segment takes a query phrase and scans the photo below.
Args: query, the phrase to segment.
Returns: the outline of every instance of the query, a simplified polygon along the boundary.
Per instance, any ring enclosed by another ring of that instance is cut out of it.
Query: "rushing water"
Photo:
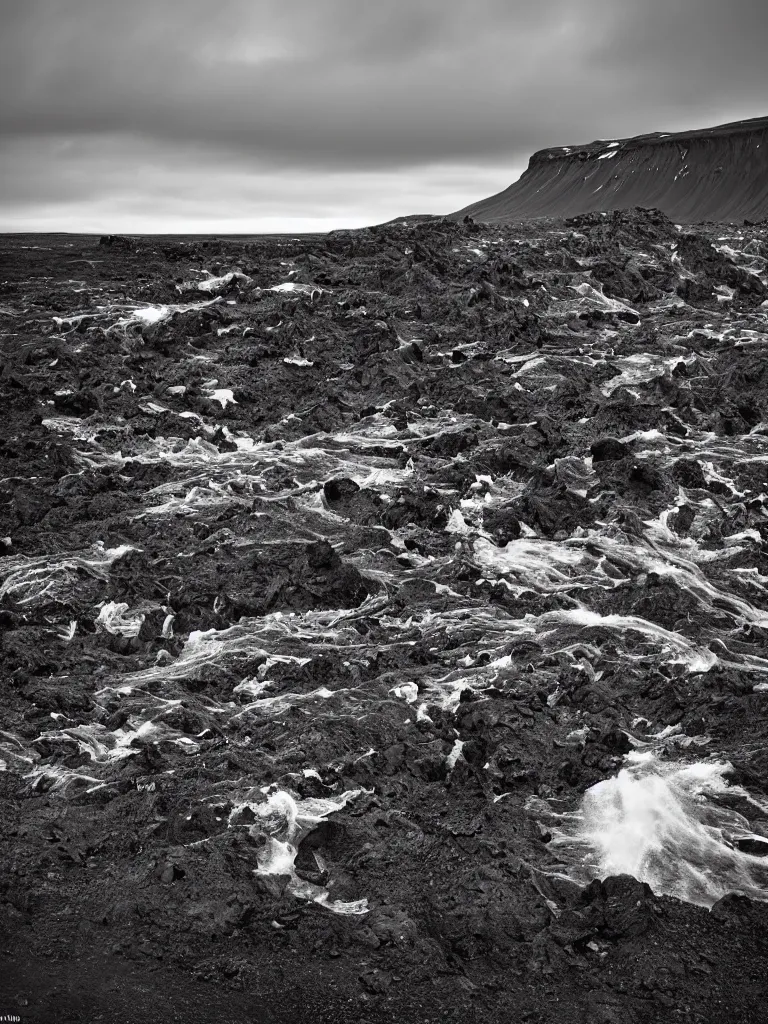
[[[357,608],[270,613],[241,619],[227,628],[192,631],[175,656],[162,651],[154,664],[111,675],[96,693],[101,719],[85,723],[55,720],[31,743],[0,733],[3,761],[23,764],[27,778],[63,793],[115,786],[120,766],[148,741],[173,747],[187,758],[203,758],[214,731],[238,745],[243,724],[306,711],[317,722],[372,715],[383,702],[399,701],[418,720],[456,711],[463,695],[513,685],[519,648],[547,683],[550,706],[556,707],[560,691],[555,666],[580,666],[594,678],[609,668],[664,668],[690,679],[717,668],[751,674],[756,693],[768,689],[768,656],[759,643],[747,644],[744,635],[768,628],[767,578],[757,567],[763,541],[756,529],[735,530],[717,545],[707,535],[720,507],[705,489],[680,485],[666,509],[628,525],[613,514],[555,537],[544,537],[523,523],[520,536],[500,546],[485,524],[491,514],[522,494],[527,482],[521,471],[479,473],[462,498],[451,475],[467,463],[462,455],[433,455],[431,445],[472,431],[523,441],[531,424],[492,423],[474,415],[425,409],[401,421],[383,408],[342,429],[267,442],[218,423],[215,415],[184,408],[185,387],[178,386],[168,401],[138,395],[145,415],[198,423],[201,436],[188,440],[168,434],[136,434],[123,422],[51,415],[45,426],[75,443],[76,477],[106,468],[127,472],[143,467],[162,469],[162,481],[144,490],[131,519],[138,529],[161,531],[178,516],[209,525],[212,546],[254,549],[327,539],[365,579],[369,594]],[[732,889],[768,900],[768,861],[760,858],[766,841],[732,805],[735,797],[768,814],[754,796],[727,781],[728,765],[717,757],[693,762],[678,749],[648,743],[632,752],[618,774],[589,788],[577,808],[533,798],[530,812],[551,826],[554,869],[580,882],[624,872],[648,882],[655,891],[707,906]],[[631,330],[638,311],[584,282],[572,288],[578,296],[551,301],[551,315],[565,317],[602,310],[627,316],[621,330],[600,332],[577,353],[498,354],[522,392],[556,387],[573,368],[606,399],[623,389],[636,397],[679,372],[706,370],[707,357],[680,344],[680,352],[619,351],[620,332]],[[361,795],[361,789],[301,800],[275,781],[259,788],[234,778],[225,788],[231,806],[226,827],[269,835],[258,856],[257,874],[289,876],[290,892],[340,914],[365,914],[367,900],[334,900],[326,883],[308,883],[293,870],[298,844],[310,828]],[[690,427],[683,436],[657,428],[626,434],[636,463],[668,470],[686,458],[736,499],[766,504],[747,481],[747,473],[768,463],[768,434],[762,424],[745,434],[726,436]],[[83,574],[99,582],[140,543],[31,557],[16,556],[0,563],[0,596],[9,595],[20,605],[75,600]],[[399,526],[368,525],[365,543],[358,542],[360,526],[329,502],[324,483],[351,480],[382,508],[398,505],[403,489],[418,483],[447,511],[432,550],[414,542],[419,530],[405,517]],[[64,332],[84,325],[120,335],[220,301],[215,299],[183,305],[122,304],[58,319]],[[135,638],[148,614],[163,613],[162,637],[172,639],[177,611],[160,595],[155,603],[103,599],[91,609],[96,631]],[[437,656],[415,676],[372,687],[361,684],[354,670],[384,652],[403,653],[419,645]],[[572,494],[588,504],[605,501],[604,487],[586,445],[547,469]],[[661,622],[636,612],[630,598],[642,591],[650,574],[695,608],[694,620]],[[332,687],[282,688],[281,672],[331,654],[341,667]],[[238,401],[222,367],[200,390],[223,411]],[[232,507],[248,515],[259,531],[235,537],[226,528],[217,535],[216,516]],[[87,764],[72,768],[40,759],[39,746],[87,754]],[[210,292],[233,282],[234,275],[208,275],[180,289]],[[177,722],[181,706],[214,724],[191,734]],[[683,536],[669,526],[683,505],[696,511],[695,525]],[[52,624],[62,644],[71,643],[82,623],[68,617]],[[392,601],[407,586],[431,596],[412,609]],[[445,761],[449,775],[463,756],[464,739],[458,733]],[[211,693],[182,685],[213,674],[222,681]],[[764,336],[745,328],[730,343],[763,344]],[[314,286],[288,282],[274,288],[316,296]],[[488,595],[532,602],[524,614]],[[314,363],[298,355],[285,360],[298,372]],[[114,388],[137,389],[132,380],[114,380]],[[175,557],[195,560],[196,551],[178,551]]]

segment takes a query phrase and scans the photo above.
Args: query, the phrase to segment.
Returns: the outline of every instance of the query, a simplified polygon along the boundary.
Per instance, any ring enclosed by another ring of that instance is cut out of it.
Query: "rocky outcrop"
[[[626,139],[547,149],[535,153],[520,179],[501,192],[453,214],[456,219],[468,215],[478,221],[504,223],[532,218],[571,216],[591,212],[608,212],[638,206],[658,208],[679,223],[711,222],[758,221],[768,218],[768,116],[700,130],[672,134],[656,133]]]

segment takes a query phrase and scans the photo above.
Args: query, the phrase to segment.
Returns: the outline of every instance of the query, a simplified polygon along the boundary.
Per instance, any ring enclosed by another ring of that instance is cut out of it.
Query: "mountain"
[[[758,221],[768,218],[768,116],[693,131],[649,134],[621,140],[599,140],[586,145],[545,149],[534,154],[520,179],[501,192],[450,215],[455,219],[468,215],[479,221],[500,223],[542,217],[560,217],[592,212],[606,212],[638,206],[659,208],[676,222],[689,223],[708,221]]]

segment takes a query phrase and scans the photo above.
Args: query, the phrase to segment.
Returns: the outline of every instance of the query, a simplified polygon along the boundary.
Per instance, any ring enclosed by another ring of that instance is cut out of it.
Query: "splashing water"
[[[294,866],[300,842],[312,829],[329,815],[341,809],[366,790],[347,790],[332,798],[309,798],[297,800],[289,793],[281,790],[272,793],[265,803],[253,803],[247,800],[235,806],[229,818],[229,827],[237,827],[245,809],[256,815],[256,823],[248,829],[253,837],[266,840],[258,855],[258,865],[254,873],[261,876],[278,875],[289,876],[288,891],[297,897],[319,903],[335,913],[345,916],[356,916],[368,913],[368,902],[366,898],[352,901],[331,900],[327,888],[300,878]]]
[[[182,646],[160,651],[154,664],[138,656],[106,679],[96,693],[98,721],[77,724],[61,716],[30,745],[13,736],[0,746],[3,759],[25,771],[32,787],[61,797],[118,785],[119,771],[136,754],[159,747],[175,773],[224,743],[245,748],[266,722],[286,714],[317,723],[374,717],[384,700],[410,721],[431,722],[429,713],[458,714],[462,700],[515,699],[524,665],[557,708],[560,666],[571,665],[595,682],[607,666],[638,672],[641,665],[673,664],[681,677],[721,668],[766,675],[768,663],[750,632],[768,627],[758,563],[762,535],[757,529],[732,533],[713,547],[707,536],[723,509],[699,487],[678,487],[676,503],[664,511],[653,501],[630,532],[611,514],[568,531],[542,535],[521,520],[519,537],[497,545],[486,523],[526,493],[526,468],[480,475],[461,491],[453,474],[466,468],[463,436],[471,433],[484,453],[517,437],[535,442],[536,421],[495,424],[451,409],[391,418],[387,407],[331,433],[301,429],[277,440],[262,440],[223,426],[241,394],[236,379],[198,383],[203,413],[184,408],[187,383],[165,389],[168,407],[138,392],[141,412],[160,416],[170,433],[186,420],[181,436],[137,432],[121,418],[52,416],[43,425],[82,443],[71,453],[81,475],[163,465],[130,517],[132,529],[147,519],[194,517],[211,530],[221,511],[248,513],[260,532],[241,537],[243,548],[329,539],[377,592],[357,607],[270,612],[217,629],[179,631]],[[576,812],[562,814],[535,798],[528,806],[549,825],[558,869],[580,883],[626,871],[657,891],[707,907],[731,890],[768,902],[768,843],[733,806],[734,798],[749,817],[750,797],[726,781],[727,763],[672,764],[652,754],[634,754],[617,776],[589,789]],[[576,375],[608,396],[631,385],[636,399],[673,385],[675,367],[710,366],[702,355],[618,348],[638,312],[585,282],[549,311],[555,317],[600,311],[621,315],[622,323],[579,348],[520,354],[516,347],[497,353],[520,396],[555,389]],[[296,862],[301,841],[315,825],[363,791],[354,789],[325,800],[301,799],[271,785],[237,797],[229,828],[248,830],[259,843],[255,874],[287,878],[287,892],[339,914],[365,914],[366,900],[331,900],[328,887],[305,880]],[[697,462],[706,483],[717,482],[735,497],[755,496],[744,468],[768,461],[768,439],[763,426],[725,437],[677,418],[684,435],[646,428],[622,438],[639,464],[649,460],[670,473],[682,458]],[[131,548],[99,549],[7,558],[0,569],[0,592],[22,608],[69,598],[84,575],[106,581],[113,563]],[[223,300],[182,305],[119,303],[58,322],[63,335],[78,325],[123,334]],[[587,454],[592,430],[585,416],[573,451],[538,468],[565,490],[593,505],[603,500],[605,482]],[[418,524],[382,513],[423,483],[439,505],[449,545],[417,546]],[[95,622],[96,633],[137,636],[149,606],[104,599]],[[372,508],[370,534],[361,535],[353,512],[327,501],[323,485],[339,477],[380,493],[362,495]],[[650,572],[683,601],[679,615],[642,617],[645,605],[627,598],[640,593]],[[416,682],[396,677],[370,681],[365,672],[383,651],[407,663],[411,649],[431,652],[430,664],[407,665]],[[345,659],[348,685],[316,686],[297,671],[326,656]],[[209,295],[242,279],[231,273],[185,284]],[[683,536],[668,524],[683,500],[696,509],[696,519]],[[459,767],[465,742],[457,730],[452,748],[441,750],[446,777]],[[405,585],[427,595],[426,604],[400,608],[392,598]],[[270,291],[316,297],[323,288],[286,281]],[[51,756],[69,759],[75,750],[89,760],[78,768],[51,762]],[[289,366],[313,366],[298,348],[281,358]],[[62,644],[75,638],[75,619],[57,624]],[[239,529],[235,522],[206,541],[227,544]],[[481,576],[470,584],[455,570],[466,562]],[[182,702],[201,718],[194,727],[178,710]],[[586,726],[567,735],[570,742],[585,743]],[[207,440],[219,429],[230,443],[221,447]],[[655,750],[673,737],[663,730],[653,736]],[[758,343],[758,333],[739,329],[744,344]],[[172,607],[163,626],[162,638],[172,635]],[[188,686],[220,675],[215,687]],[[316,851],[318,878],[327,875]],[[501,601],[519,601],[510,614]],[[198,558],[198,547],[177,557]],[[280,426],[303,418],[292,412]]]
[[[567,875],[580,884],[618,874],[629,874],[650,885],[653,891],[708,908],[728,893],[739,892],[757,900],[768,901],[768,838],[754,833],[747,818],[727,805],[735,802],[750,805],[763,816],[767,810],[739,786],[729,785],[725,777],[731,766],[724,762],[701,762],[685,765],[660,762],[652,753],[634,755],[616,777],[601,782],[587,790],[577,811],[559,814],[541,800],[530,800],[528,809],[550,823],[552,830],[551,850],[562,858]],[[760,852],[764,849],[766,857],[743,851],[740,846]]]
[[[129,545],[122,545],[112,548],[105,548],[103,542],[98,542],[89,550],[66,552],[58,555],[31,557],[24,555],[4,559],[0,572],[0,599],[10,595],[18,604],[27,604],[39,601],[45,597],[49,599],[59,599],[74,585],[79,571],[97,579],[107,579],[112,564],[134,549]]]

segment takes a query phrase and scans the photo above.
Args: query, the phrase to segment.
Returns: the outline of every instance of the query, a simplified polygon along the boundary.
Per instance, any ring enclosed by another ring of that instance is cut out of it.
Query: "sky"
[[[133,0],[2,0],[0,42],[0,231],[238,233],[319,231],[379,223],[400,215],[451,212],[506,187],[523,172],[534,150],[659,131],[670,132],[768,114],[768,76],[764,0],[497,0]]]

